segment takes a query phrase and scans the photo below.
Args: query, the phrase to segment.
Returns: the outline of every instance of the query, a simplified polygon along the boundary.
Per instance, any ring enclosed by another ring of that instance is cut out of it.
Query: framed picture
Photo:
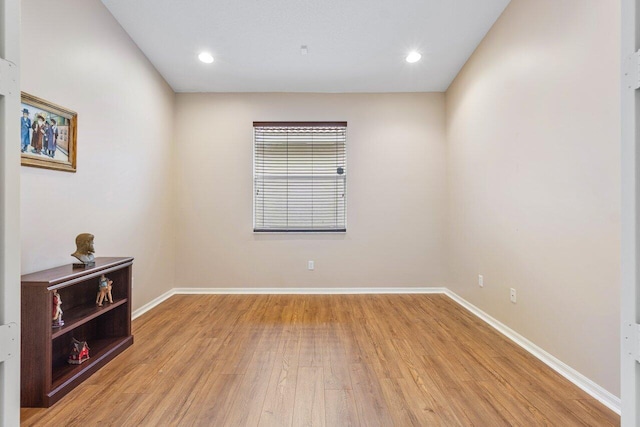
[[[77,113],[32,95],[22,92],[20,114],[21,128],[20,137],[21,165],[73,172],[76,172],[76,147]]]

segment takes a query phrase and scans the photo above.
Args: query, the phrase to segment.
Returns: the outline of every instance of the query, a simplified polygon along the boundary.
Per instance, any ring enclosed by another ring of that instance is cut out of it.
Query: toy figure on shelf
[[[112,285],[113,281],[109,279],[103,274],[99,280],[99,288],[96,303],[99,307],[101,307],[106,296],[109,303],[113,303],[112,294]]]
[[[62,316],[63,312],[61,308],[62,302],[61,298],[57,290],[53,290],[52,307],[52,327],[60,327],[64,325],[64,321],[62,320]]]
[[[72,337],[73,342],[72,343],[72,349],[68,359],[68,364],[74,364],[78,365],[89,359],[89,348],[86,341],[79,341]]]

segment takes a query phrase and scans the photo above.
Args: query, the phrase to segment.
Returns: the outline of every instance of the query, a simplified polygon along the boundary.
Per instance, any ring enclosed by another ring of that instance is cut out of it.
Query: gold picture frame
[[[77,132],[77,113],[73,111],[22,91],[21,96],[20,118],[21,122],[20,148],[21,152],[21,165],[27,166],[72,172],[76,172]]]

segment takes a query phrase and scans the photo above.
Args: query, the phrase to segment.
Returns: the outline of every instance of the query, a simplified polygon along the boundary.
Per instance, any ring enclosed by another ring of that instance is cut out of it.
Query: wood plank
[[[357,414],[355,401],[351,390],[341,389],[325,389],[325,400],[326,422],[327,426],[338,427],[360,426]]]
[[[257,426],[259,422],[263,407],[275,359],[275,349],[270,350],[266,345],[266,337],[263,336],[260,343],[256,346],[253,357],[250,362],[244,375],[237,392],[236,397],[232,404],[226,408],[228,415],[225,419],[225,425],[235,426],[246,425]],[[247,402],[252,402],[253,404],[247,406]]]
[[[299,333],[290,330],[286,330],[281,334],[282,338],[277,349],[275,360],[268,386],[266,396],[259,423],[260,426],[287,426],[292,424],[294,403],[297,383],[299,346],[300,341],[299,337]]]
[[[373,374],[373,370],[364,364],[352,364],[351,368],[352,388],[356,405],[358,417],[362,425],[371,426],[383,426],[394,425],[379,382],[377,377]]]
[[[323,371],[322,367],[307,366],[298,367],[297,388],[294,404],[293,421],[293,426],[326,426]]]
[[[323,363],[324,373],[324,386],[325,390],[351,390],[351,381],[347,356],[343,346],[344,338],[340,336],[337,328],[334,328],[327,333],[327,338],[325,343]]]

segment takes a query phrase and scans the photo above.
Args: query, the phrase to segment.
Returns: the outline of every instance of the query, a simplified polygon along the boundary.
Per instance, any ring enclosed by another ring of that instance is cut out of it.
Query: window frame
[[[345,127],[345,133],[344,154],[345,166],[347,162],[347,148],[346,137],[347,121],[253,121],[252,162],[252,186],[253,190],[252,197],[252,228],[254,233],[266,234],[291,233],[346,233],[347,229],[347,179],[345,174],[344,183],[344,228],[328,229],[305,229],[301,228],[297,229],[266,229],[256,228],[256,134],[255,129],[259,127],[285,127],[298,128],[311,127],[315,128],[320,127]]]

